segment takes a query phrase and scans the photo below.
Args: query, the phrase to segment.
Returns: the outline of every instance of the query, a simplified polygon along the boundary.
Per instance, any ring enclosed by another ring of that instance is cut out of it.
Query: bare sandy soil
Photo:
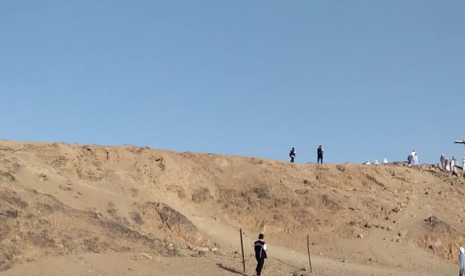
[[[464,242],[465,181],[431,166],[409,167],[402,164],[389,164],[384,166],[295,164],[254,158],[174,152],[130,146],[115,147],[72,145],[60,143],[33,143],[0,141],[0,212],[2,219],[0,226],[0,275],[242,275],[242,269],[238,229],[243,228],[247,275],[252,275],[255,263],[251,246],[259,233],[264,233],[270,250],[263,275],[305,275],[308,271],[308,258],[306,254],[306,235],[310,235],[314,275],[452,275],[457,273],[457,250]]]

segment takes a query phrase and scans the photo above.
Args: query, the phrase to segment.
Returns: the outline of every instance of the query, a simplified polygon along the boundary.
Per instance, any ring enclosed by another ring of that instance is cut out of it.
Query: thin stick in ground
[[[309,240],[309,235],[307,235],[307,247],[308,253],[309,263],[310,273],[313,273],[312,268],[311,257],[310,253]]]
[[[240,238],[241,246],[242,256],[243,272],[246,273],[245,262],[244,250],[243,246],[243,242],[242,229],[240,229]]]

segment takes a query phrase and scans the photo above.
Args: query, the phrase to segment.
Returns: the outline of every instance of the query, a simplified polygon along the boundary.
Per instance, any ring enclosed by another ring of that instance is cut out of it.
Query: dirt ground
[[[255,263],[251,246],[259,233],[264,233],[270,251],[263,275],[307,275],[309,269],[306,242],[309,234],[314,275],[451,275],[457,272],[457,251],[464,243],[465,181],[430,165],[413,168],[402,164],[371,166],[348,164],[335,165],[297,164],[255,158],[174,152],[127,145],[120,147],[0,141],[0,213],[3,219],[0,225],[0,275],[242,275],[239,229],[243,229],[247,275],[253,275]]]

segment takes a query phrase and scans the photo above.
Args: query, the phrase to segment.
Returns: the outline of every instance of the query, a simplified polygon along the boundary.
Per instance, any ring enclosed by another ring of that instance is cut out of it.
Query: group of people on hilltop
[[[323,164],[323,160],[324,150],[321,145],[317,148],[317,163],[319,163]],[[289,156],[291,160],[289,161],[292,163],[294,163],[296,154],[296,151],[294,147],[292,147],[291,152],[290,150]]]
[[[452,174],[457,176],[457,167],[460,167],[460,163],[456,160],[454,156],[453,156],[449,159],[446,158],[444,154],[442,154],[440,158],[440,168],[448,172],[452,172]],[[409,165],[412,166],[417,166],[419,165],[418,160],[418,155],[417,153],[414,149],[410,154],[407,159]],[[465,171],[465,158],[464,156],[462,169]]]
[[[453,156],[449,159],[445,158],[445,156],[443,153],[440,158],[441,166],[442,169],[448,172],[452,172],[453,175],[458,175],[457,172],[457,166],[460,166],[459,162],[456,160],[454,156]],[[463,169],[465,170],[465,158],[464,156],[462,168]]]
[[[410,154],[407,159],[409,165],[412,166],[412,165],[414,166],[418,166],[419,164],[418,159],[418,155],[414,149]]]

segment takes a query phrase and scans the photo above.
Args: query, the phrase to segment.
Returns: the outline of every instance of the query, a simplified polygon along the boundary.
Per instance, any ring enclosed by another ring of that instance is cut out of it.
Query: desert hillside
[[[132,146],[112,147],[55,143],[33,143],[0,141],[0,212],[2,216],[0,229],[0,275],[241,275],[239,228],[244,230],[247,274],[252,275],[254,265],[251,244],[260,232],[265,233],[270,257],[265,265],[265,275],[301,275],[300,269],[308,266],[306,236],[310,235],[314,275],[451,275],[456,272],[458,246],[464,245],[465,180],[429,166],[412,168],[401,164],[370,166],[347,164],[334,165],[296,164],[255,158],[174,152]]]

